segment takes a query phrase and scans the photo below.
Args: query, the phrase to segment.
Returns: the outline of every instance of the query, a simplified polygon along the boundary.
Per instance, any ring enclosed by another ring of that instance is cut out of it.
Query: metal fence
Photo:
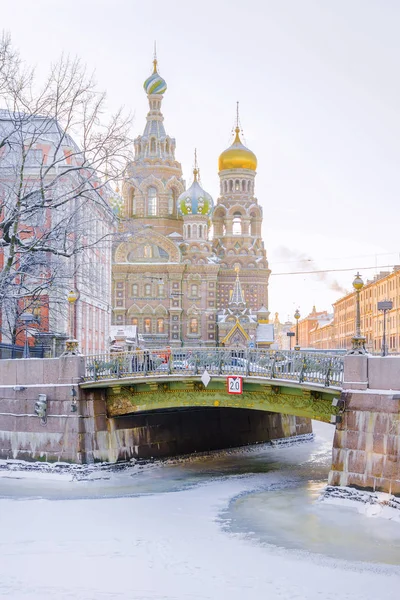
[[[12,344],[0,343],[0,359],[15,359],[23,357],[24,346],[20,346]],[[44,358],[45,350],[43,346],[30,347],[30,345],[29,350],[30,357],[35,358]]]
[[[253,376],[300,382],[318,383],[327,387],[331,386],[340,387],[342,383],[344,362],[344,357],[336,354],[330,355],[325,353],[293,351],[253,350],[235,350],[223,348],[207,349],[167,349],[95,355],[86,357],[85,381],[89,381],[150,376],[165,376],[202,375],[205,370],[212,376],[230,375]]]

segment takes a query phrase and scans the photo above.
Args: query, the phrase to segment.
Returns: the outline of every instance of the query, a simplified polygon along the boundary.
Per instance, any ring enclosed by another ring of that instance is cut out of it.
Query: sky
[[[162,106],[167,133],[177,139],[176,157],[181,163],[188,186],[191,182],[194,147],[197,151],[203,187],[217,200],[218,194],[218,155],[231,144],[237,100],[240,104],[240,118],[245,143],[258,157],[256,195],[264,211],[263,234],[271,271],[269,309],[283,320],[292,319],[296,307],[304,317],[315,305],[318,310],[332,310],[332,304],[348,290],[358,269],[365,281],[389,266],[400,264],[399,224],[400,104],[400,38],[398,34],[400,4],[393,0],[336,0],[330,3],[319,0],[254,0],[249,4],[235,0],[145,0],[71,0],[67,3],[44,0],[1,0],[1,27],[10,33],[14,44],[28,63],[36,66],[39,79],[62,53],[80,57],[95,74],[99,89],[107,92],[110,112],[122,105],[133,114],[132,136],[143,133],[148,106],[142,83],[152,71],[153,46],[156,39],[159,71],[169,85]],[[292,275],[300,271],[335,271]]]

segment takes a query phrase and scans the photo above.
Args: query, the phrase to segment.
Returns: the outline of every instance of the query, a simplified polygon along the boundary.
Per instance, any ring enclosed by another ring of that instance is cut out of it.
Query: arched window
[[[242,217],[240,213],[234,213],[233,223],[232,228],[232,234],[235,235],[241,235],[242,233]]]
[[[194,318],[191,318],[189,324],[189,330],[191,334],[197,334],[198,332],[198,320],[195,316]]]
[[[229,190],[232,191],[233,191],[233,180],[229,180]]]
[[[151,284],[145,284],[144,288],[145,292],[145,296],[151,296]]]
[[[175,212],[175,197],[174,190],[170,189],[168,193],[168,213],[169,215],[173,215]]]
[[[240,191],[240,182],[239,180],[235,180],[235,191]]]
[[[150,152],[153,154],[155,154],[156,150],[156,142],[155,138],[151,138],[150,147]]]
[[[144,318],[144,333],[151,333],[151,320],[150,318],[146,318],[145,320]]]
[[[197,297],[198,295],[198,286],[196,284],[192,284],[191,287],[191,296],[193,297]]]
[[[201,223],[198,227],[199,237],[200,238],[202,238],[202,227]]]
[[[133,284],[132,287],[132,296],[134,297],[138,297],[139,293],[138,292],[138,284]]]
[[[135,216],[136,214],[136,199],[134,190],[132,187],[130,194],[131,213],[131,216]]]
[[[249,180],[247,184],[247,191],[249,191],[250,193],[251,189],[251,181]]]
[[[144,248],[144,257],[147,258],[152,258],[153,256],[152,246],[150,245],[145,245]]]
[[[192,230],[193,238],[197,238],[197,226],[195,223],[192,227]]]
[[[242,191],[245,192],[246,190],[246,181],[244,180],[242,180]]]
[[[169,142],[167,139],[166,142],[165,149],[167,154],[168,154],[170,149],[169,146]]]
[[[163,334],[165,330],[164,319],[162,318],[158,318],[157,321],[157,333],[159,334]]]
[[[163,297],[164,295],[164,283],[160,283],[159,285],[158,283],[158,295],[159,297]]]
[[[191,237],[191,227],[190,223],[187,227],[187,238],[190,239]]]
[[[138,327],[138,320],[136,317],[131,319],[131,324],[134,326]]]
[[[148,188],[147,195],[148,202],[147,203],[147,208],[148,208],[147,212],[148,216],[156,216],[157,214],[157,189],[152,186]]]

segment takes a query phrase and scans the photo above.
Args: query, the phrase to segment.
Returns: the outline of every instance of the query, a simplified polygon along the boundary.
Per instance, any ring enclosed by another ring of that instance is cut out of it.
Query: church
[[[113,253],[113,310],[112,323],[114,331],[135,331],[143,346],[151,348],[174,347],[269,347],[273,340],[273,326],[269,324],[268,297],[268,283],[270,272],[261,233],[262,209],[255,196],[255,183],[257,159],[254,153],[242,144],[238,119],[232,145],[221,153],[218,162],[220,189],[217,201],[202,187],[196,158],[190,187],[186,190],[181,165],[176,158],[176,140],[166,132],[161,107],[167,84],[158,72],[157,59],[153,59],[153,71],[143,84],[150,105],[144,130],[134,141],[135,158],[127,167],[122,187],[122,203],[120,207],[120,231]]]

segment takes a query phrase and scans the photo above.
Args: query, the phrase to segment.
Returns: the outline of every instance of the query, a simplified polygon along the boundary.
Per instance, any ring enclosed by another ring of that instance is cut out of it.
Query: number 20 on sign
[[[239,376],[228,376],[227,379],[227,390],[229,394],[242,394],[243,392],[243,378]]]

